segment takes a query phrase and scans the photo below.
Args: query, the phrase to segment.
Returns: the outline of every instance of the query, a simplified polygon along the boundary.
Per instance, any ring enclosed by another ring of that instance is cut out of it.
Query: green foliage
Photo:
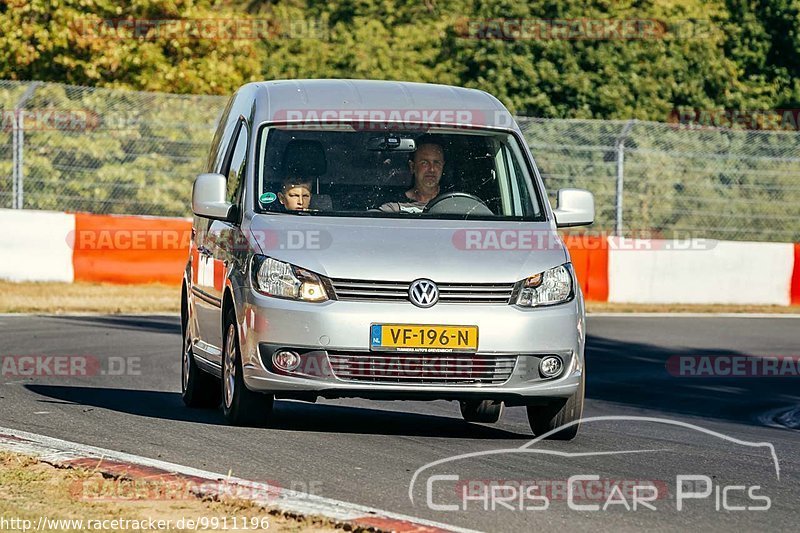
[[[219,2],[183,0],[138,0],[127,3],[110,0],[2,0],[0,8],[0,79],[55,81],[78,85],[115,87],[166,92],[213,94],[229,94],[242,84],[260,77],[259,43],[255,40],[199,39],[189,34],[153,30],[149,33],[141,33],[141,38],[132,38],[133,32],[115,26],[121,20],[157,20],[228,18],[241,16]],[[116,21],[111,28],[103,21]]]
[[[0,79],[32,79],[86,85],[193,94],[228,94],[247,81],[258,79],[335,77],[389,79],[457,84],[491,91],[518,114],[547,117],[665,120],[676,107],[762,109],[800,106],[800,0],[771,0],[755,3],[744,0],[675,0],[652,2],[590,0],[586,2],[551,0],[463,0],[408,2],[401,0],[238,0],[138,0],[124,4],[113,0],[0,0]],[[475,38],[475,22],[503,19],[620,20],[655,21],[663,31],[640,38],[561,39],[537,38],[529,33],[519,39]],[[256,19],[268,22],[273,31],[259,39],[227,38],[196,32],[172,33],[154,30],[137,38],[100,38],[92,21],[122,19]]]

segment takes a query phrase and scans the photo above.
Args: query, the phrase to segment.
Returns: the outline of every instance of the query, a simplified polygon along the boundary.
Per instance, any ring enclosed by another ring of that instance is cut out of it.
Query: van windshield
[[[364,217],[412,217],[456,219],[544,220],[540,199],[516,138],[509,133],[480,130],[393,131],[364,131],[273,127],[263,129],[259,138],[256,205],[259,212],[310,215]]]

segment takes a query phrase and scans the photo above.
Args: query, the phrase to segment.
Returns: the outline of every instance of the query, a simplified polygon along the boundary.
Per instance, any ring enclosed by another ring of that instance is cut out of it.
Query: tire
[[[585,374],[583,372],[579,386],[573,395],[566,399],[560,399],[545,406],[527,406],[527,413],[530,426],[535,436],[541,436],[566,424],[580,420],[583,412],[585,389]],[[571,440],[576,437],[581,423],[577,423],[546,437],[553,440]]]
[[[273,408],[274,397],[249,390],[246,386],[244,380],[241,354],[234,312],[230,310],[226,315],[224,323],[224,330],[222,364],[223,368],[221,389],[223,415],[229,424],[239,426],[263,426],[269,418]]]
[[[485,400],[479,401],[471,400],[469,401],[460,401],[460,408],[462,416],[466,422],[485,423],[496,423],[500,418],[504,409],[503,401],[497,402],[490,400]]]
[[[192,344],[189,332],[188,311],[183,318],[182,330],[181,397],[184,404],[192,408],[215,408],[219,406],[221,399],[219,379],[203,371],[197,365],[192,352]]]

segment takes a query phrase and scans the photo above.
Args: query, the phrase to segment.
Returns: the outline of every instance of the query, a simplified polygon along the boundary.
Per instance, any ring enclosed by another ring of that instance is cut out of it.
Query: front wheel
[[[585,373],[582,373],[580,384],[575,393],[567,399],[556,400],[544,406],[527,406],[527,415],[531,429],[536,436],[540,436],[568,424],[573,423],[567,427],[550,435],[545,438],[556,440],[571,440],[575,438],[578,432],[583,411],[585,391]]]
[[[229,424],[240,426],[259,426],[264,425],[272,411],[274,396],[251,391],[245,385],[240,347],[234,314],[231,310],[226,317],[223,357],[222,396],[223,415]]]
[[[184,320],[182,329],[183,331],[181,375],[182,388],[181,395],[182,400],[186,406],[194,408],[214,408],[220,405],[220,388],[218,379],[200,369],[195,361],[192,350],[192,344],[187,316]]]

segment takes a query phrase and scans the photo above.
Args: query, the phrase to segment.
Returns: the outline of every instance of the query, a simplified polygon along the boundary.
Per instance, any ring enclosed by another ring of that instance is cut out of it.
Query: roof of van
[[[256,122],[396,122],[471,126],[484,126],[507,129],[515,129],[516,125],[512,116],[499,100],[484,91],[444,85],[391,81],[334,79],[315,79],[311,80],[282,80],[258,82],[247,84],[239,92],[256,90]]]

